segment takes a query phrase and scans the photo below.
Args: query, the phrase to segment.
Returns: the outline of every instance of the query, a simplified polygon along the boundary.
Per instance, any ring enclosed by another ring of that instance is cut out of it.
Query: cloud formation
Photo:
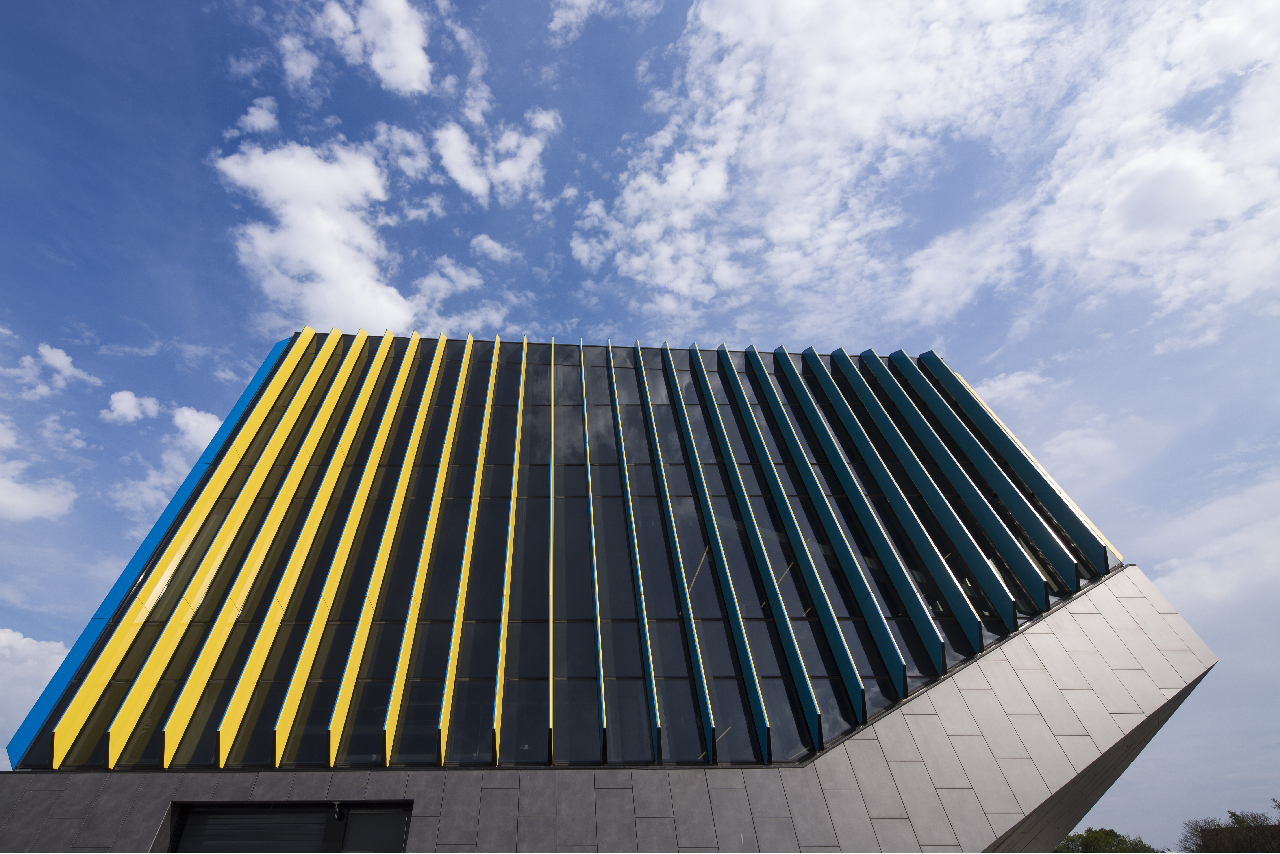
[[[122,390],[114,393],[110,396],[108,409],[99,410],[99,418],[109,423],[120,424],[131,423],[146,418],[155,418],[159,412],[159,403],[155,398],[147,397],[138,397],[132,391]]]
[[[265,96],[254,100],[248,110],[237,122],[238,129],[245,133],[260,133],[273,130],[278,127],[277,114],[277,103],[275,97]]]
[[[17,428],[7,415],[0,414],[0,520],[11,522],[24,522],[36,519],[56,519],[69,513],[78,493],[68,480],[58,477],[32,481],[23,475],[34,462],[29,459],[10,459],[21,445]],[[50,416],[56,423],[58,416]]]
[[[520,257],[521,253],[513,248],[503,245],[486,234],[478,234],[471,240],[470,247],[472,254],[478,257],[483,257],[498,263],[505,263]]]
[[[430,92],[432,64],[426,52],[427,40],[427,23],[425,15],[406,0],[367,0],[357,4],[328,1],[315,23],[316,31],[333,41],[350,65],[367,65],[376,74],[385,89],[406,96]]]
[[[6,687],[0,694],[0,733],[14,733],[68,652],[67,646],[60,641],[38,641],[12,629],[0,628],[0,683]],[[7,755],[0,753],[0,770],[10,770]]]
[[[1270,130],[1280,115],[1280,67],[1273,62],[1280,20],[1257,4],[1149,2],[1112,9],[977,3],[881,5],[830,1],[802,6],[708,0],[694,5],[680,46],[686,60],[675,86],[653,92],[653,103],[669,120],[636,151],[618,184],[617,196],[584,204],[572,244],[573,256],[592,275],[605,269],[640,285],[633,302],[667,335],[685,336],[703,328],[773,329],[777,301],[794,307],[789,328],[775,334],[822,338],[947,322],[984,292],[1015,293],[1027,277],[1039,277],[1072,303],[1132,292],[1148,297],[1157,316],[1179,311],[1185,326],[1165,349],[1211,343],[1223,311],[1259,294],[1274,302],[1280,247],[1280,144]],[[967,216],[945,221],[930,202],[968,191]],[[984,195],[946,184],[976,175]]]
[[[0,374],[15,378],[24,389],[19,395],[26,400],[36,400],[47,397],[66,388],[70,380],[78,380],[94,386],[102,385],[102,380],[74,366],[71,357],[63,350],[42,342],[37,349],[39,360],[29,355],[22,357],[15,368],[0,369]]]
[[[274,216],[275,224],[252,222],[239,228],[236,243],[239,260],[254,277],[278,312],[274,323],[287,327],[299,320],[319,326],[365,326],[377,330],[407,331],[412,325],[413,305],[385,281],[380,265],[389,254],[378,234],[374,205],[387,199],[386,179],[372,148],[338,142],[315,148],[290,142],[270,150],[251,145],[215,162],[221,174],[235,187],[249,194]]]
[[[551,19],[547,25],[554,43],[563,45],[577,38],[587,20],[594,15],[608,18],[624,16],[636,19],[644,19],[657,14],[662,8],[662,0],[554,0],[551,9]]]
[[[189,407],[178,407],[173,413],[172,422],[177,432],[168,435],[162,440],[161,465],[158,469],[147,464],[143,478],[123,480],[108,489],[108,496],[116,507],[141,522],[152,520],[157,512],[165,506],[221,425],[221,420],[215,415]]]
[[[501,206],[510,207],[523,198],[535,194],[542,186],[545,175],[541,158],[548,139],[559,131],[561,124],[559,114],[553,110],[532,109],[524,115],[531,133],[524,133],[511,127],[502,127],[484,143],[483,152],[472,140],[469,134],[457,122],[447,122],[434,132],[434,141],[445,170],[460,188],[470,195],[483,207],[488,208],[491,188]]]

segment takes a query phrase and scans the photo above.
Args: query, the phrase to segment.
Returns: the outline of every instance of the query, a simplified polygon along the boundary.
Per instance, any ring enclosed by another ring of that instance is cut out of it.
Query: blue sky
[[[604,340],[940,352],[975,385],[1122,551],[1151,575],[1220,656],[1220,664],[1087,820],[1172,846],[1182,819],[1266,806],[1280,793],[1275,608],[1280,592],[1280,370],[1272,353],[1280,321],[1280,13],[1242,0],[1066,5],[1012,1],[928,3],[586,0],[471,5],[383,0],[17,5],[0,33],[0,675],[0,737],[7,738],[273,342],[299,327]]]

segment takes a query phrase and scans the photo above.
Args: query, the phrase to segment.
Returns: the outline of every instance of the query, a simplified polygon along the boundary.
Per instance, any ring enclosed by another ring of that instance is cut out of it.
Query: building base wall
[[[166,850],[169,841],[168,818],[175,803],[326,801],[412,801],[407,850],[526,850],[671,851],[690,847],[727,851],[841,850],[870,851],[1050,850],[1100,798],[1217,661],[1214,655],[1135,566],[1114,573],[989,649],[804,767],[731,768],[355,770],[227,772],[13,772],[0,774],[0,851]]]

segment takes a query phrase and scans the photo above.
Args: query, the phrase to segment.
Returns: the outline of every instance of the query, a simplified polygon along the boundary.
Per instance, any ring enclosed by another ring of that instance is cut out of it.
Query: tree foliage
[[[1143,841],[1140,836],[1130,837],[1109,828],[1090,828],[1081,833],[1067,835],[1053,851],[1058,852],[1120,852],[1153,852],[1158,851]]]
[[[1273,822],[1267,813],[1246,811],[1239,812],[1228,811],[1228,820],[1214,818],[1194,819],[1184,822],[1179,844],[1181,850],[1191,852],[1246,851],[1261,852],[1280,852],[1280,823]],[[1280,811],[1280,800],[1272,798],[1273,808]]]

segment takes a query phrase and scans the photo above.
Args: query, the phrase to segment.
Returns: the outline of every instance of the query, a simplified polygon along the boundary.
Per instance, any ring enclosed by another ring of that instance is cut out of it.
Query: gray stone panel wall
[[[0,849],[11,851],[147,850],[168,843],[166,817],[173,801],[411,800],[410,851],[703,851],[879,851],[1048,850],[1084,816],[1217,660],[1138,568],[1129,566],[1004,640],[806,766],[733,769],[547,769],[206,772],[21,772],[0,774]]]

